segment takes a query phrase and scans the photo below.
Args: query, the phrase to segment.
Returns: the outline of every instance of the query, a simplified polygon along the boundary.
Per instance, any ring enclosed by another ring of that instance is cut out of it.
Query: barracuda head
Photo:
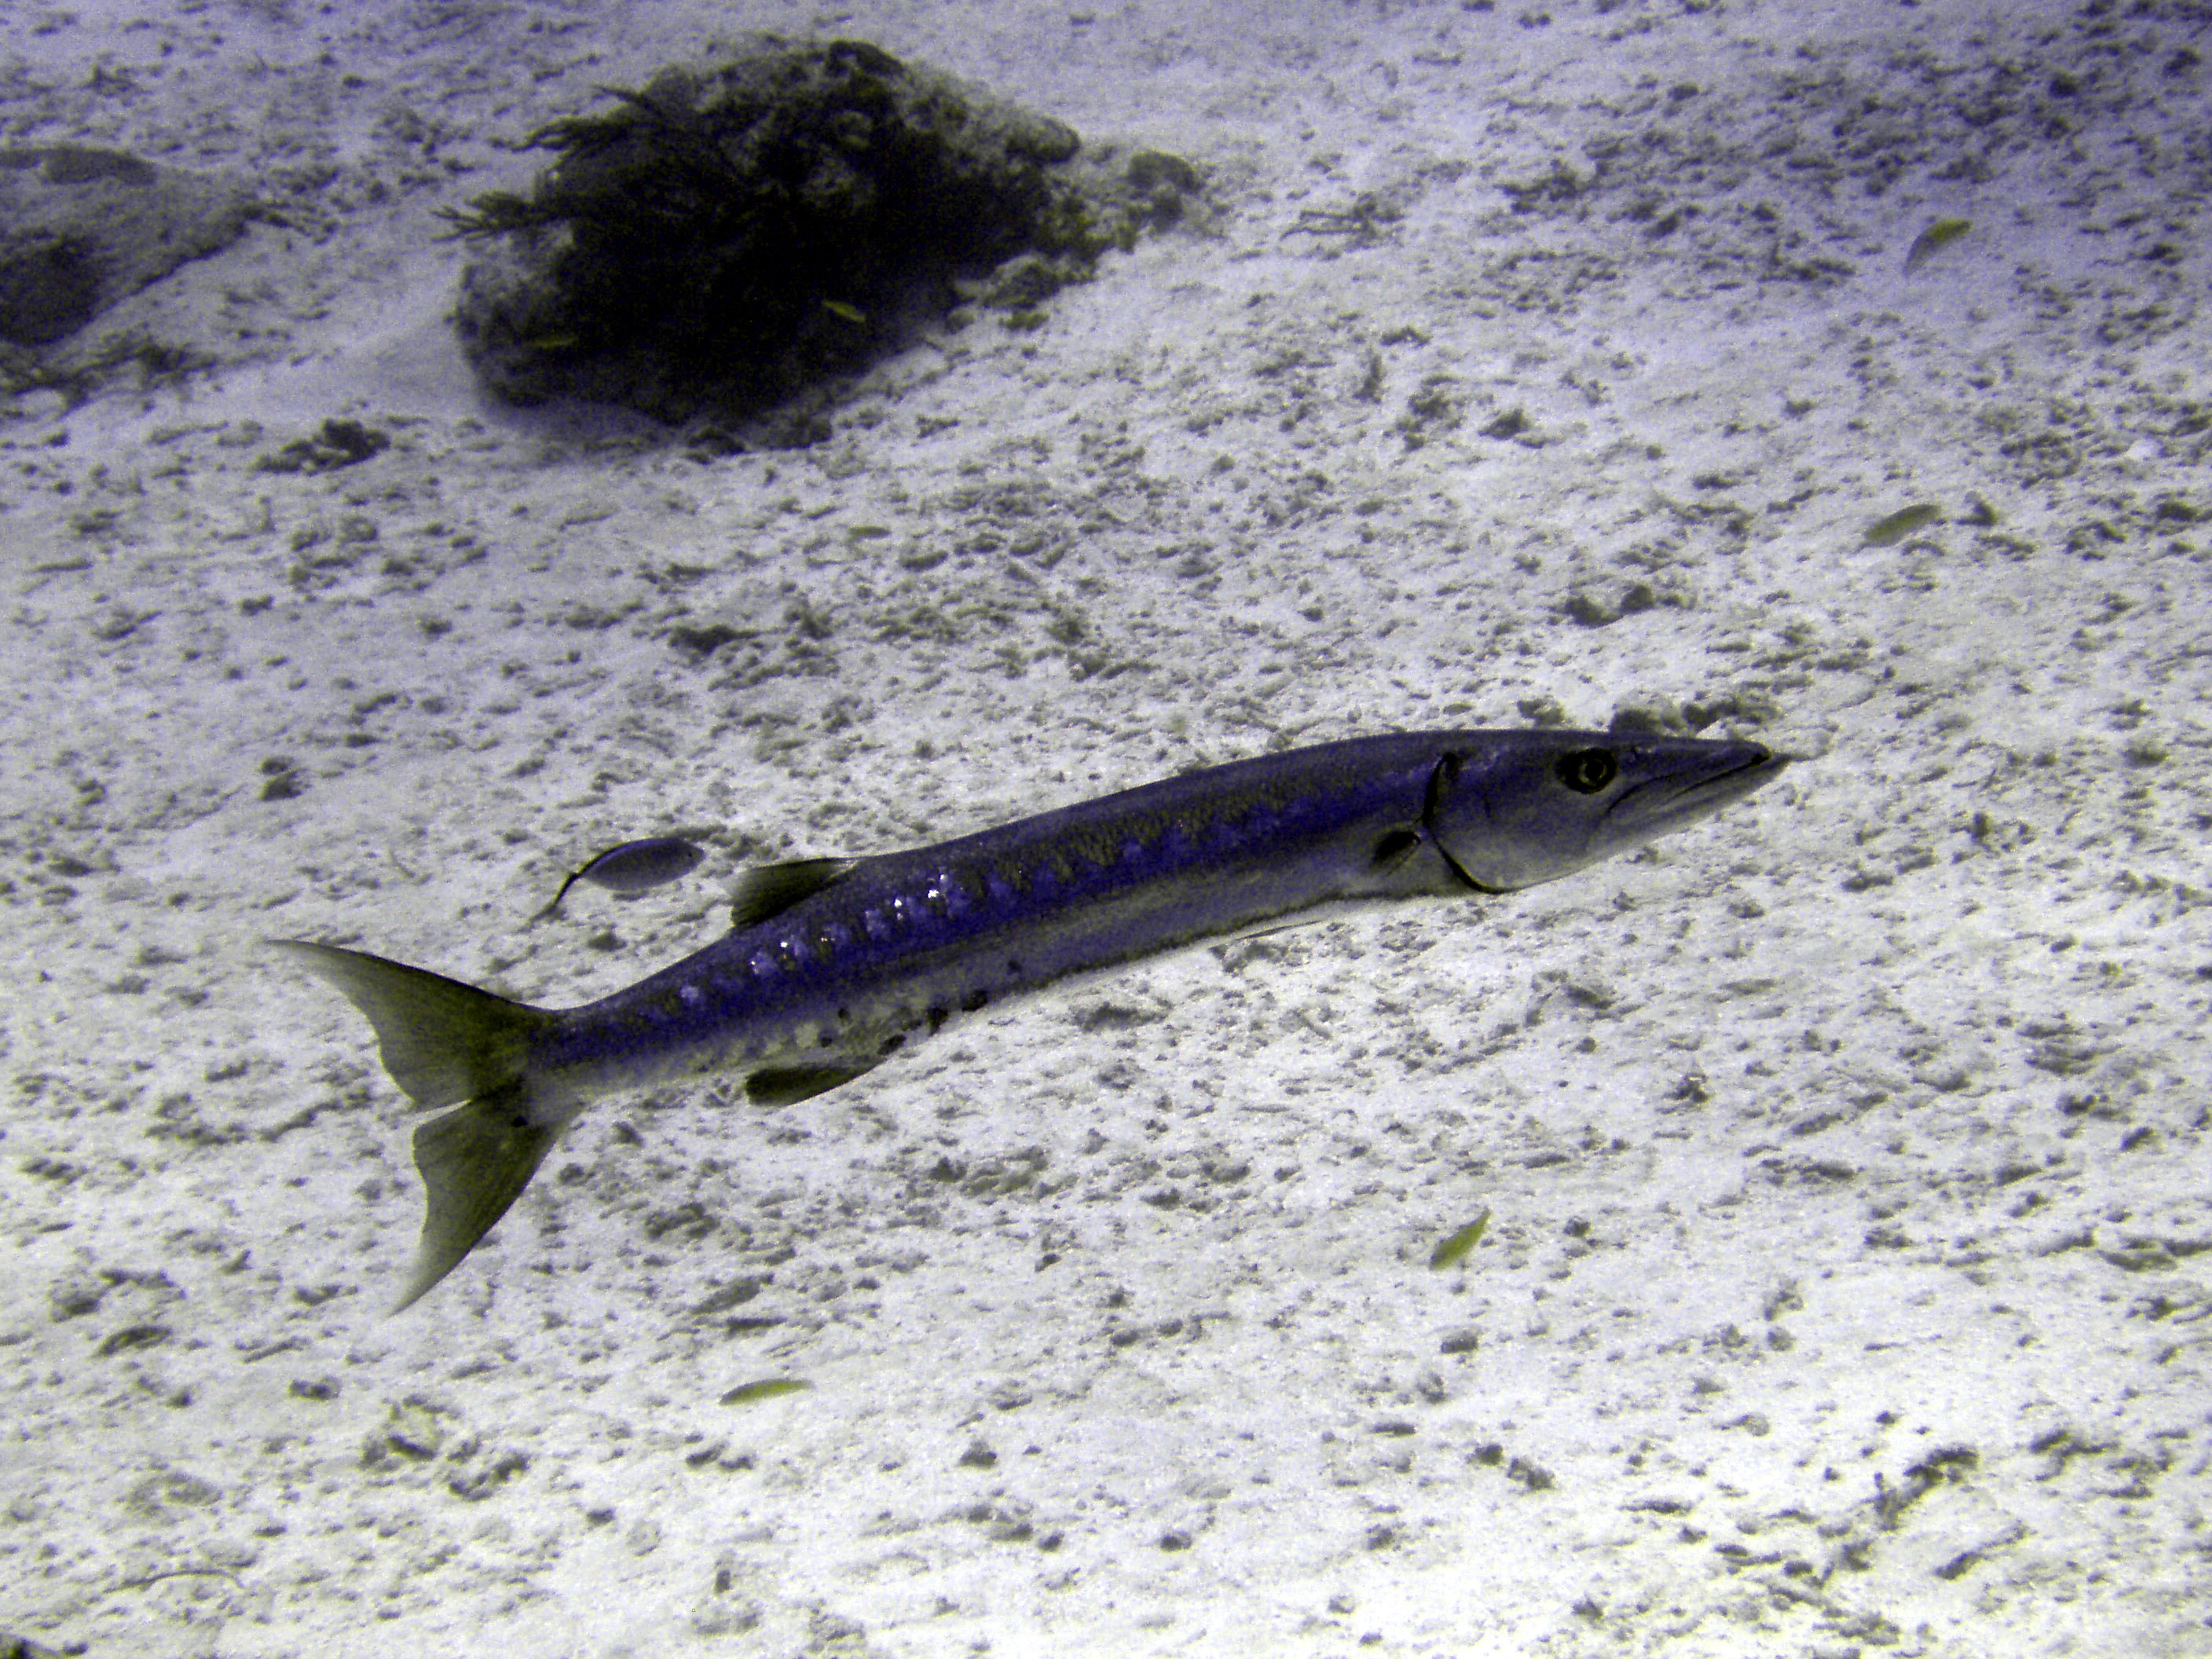
[[[1474,734],[1467,746],[1447,753],[1432,783],[1425,828],[1461,876],[1486,890],[1510,891],[1559,878],[1698,821],[1771,781],[1789,761],[1753,743],[1583,731]]]

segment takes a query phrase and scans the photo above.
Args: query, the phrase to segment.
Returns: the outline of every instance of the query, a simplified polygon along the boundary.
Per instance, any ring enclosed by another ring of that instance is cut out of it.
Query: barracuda
[[[738,885],[730,933],[659,972],[595,1002],[557,1011],[520,1004],[438,975],[356,951],[300,940],[274,942],[347,996],[374,1028],[386,1069],[418,1108],[459,1107],[416,1128],[412,1144],[428,1200],[417,1260],[398,1309],[415,1302],[466,1255],[521,1192],[562,1129],[594,1097],[617,1089],[718,1072],[741,1072],[755,1102],[793,1103],[854,1079],[954,1014],[1073,974],[1347,902],[1508,892],[1560,877],[1706,817],[1775,777],[1787,760],[1753,743],[1591,732],[1474,730],[1358,738],[1194,772],[925,848],[857,859],[808,860],[750,872]]]

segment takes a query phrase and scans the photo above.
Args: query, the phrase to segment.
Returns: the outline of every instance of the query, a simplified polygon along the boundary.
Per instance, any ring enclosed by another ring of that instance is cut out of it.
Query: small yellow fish
[[[824,299],[821,302],[823,308],[842,320],[855,325],[865,325],[867,319],[864,313],[848,303],[834,300]]]
[[[1457,1230],[1436,1246],[1429,1260],[1431,1269],[1441,1270],[1456,1267],[1470,1254],[1483,1237],[1491,1212],[1486,1208],[1479,1212],[1474,1220]]]
[[[1868,546],[1887,546],[1900,542],[1926,525],[1942,520],[1942,508],[1931,504],[1920,503],[1899,510],[1875,521],[1864,531],[1863,542]]]
[[[1909,248],[1903,268],[1909,273],[1940,250],[1965,235],[1972,228],[1972,222],[1963,218],[1948,217],[1936,220],[1919,234]]]
[[[746,1405],[795,1393],[812,1390],[813,1383],[801,1379],[778,1378],[759,1380],[738,1386],[721,1395],[720,1403],[727,1406]]]

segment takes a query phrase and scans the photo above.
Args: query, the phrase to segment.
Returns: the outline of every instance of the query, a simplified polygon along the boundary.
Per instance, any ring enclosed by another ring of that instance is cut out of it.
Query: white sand
[[[104,143],[255,182],[287,215],[106,319],[204,343],[223,362],[186,392],[27,400],[0,428],[7,985],[0,1015],[0,1632],[100,1658],[210,1655],[2202,1655],[2212,1651],[2212,1164],[2207,1164],[2208,451],[2202,9],[2012,3],[1097,6],[179,5],[77,0],[0,19],[0,139]],[[1674,702],[1810,757],[1783,782],[1657,853],[1510,899],[1409,909],[1152,963],[974,1018],[848,1090],[767,1116],[695,1087],[596,1107],[494,1237],[416,1310],[386,1320],[420,1216],[400,1103],[353,1012],[256,947],[271,934],[349,941],[556,1005],[595,996],[708,940],[738,863],[908,845],[1269,744],[1419,726],[1522,723],[1540,699],[1581,723]],[[441,322],[461,258],[430,210],[528,176],[524,132],[746,22],[854,34],[1212,169],[1222,222],[1115,258],[1029,336],[987,318],[884,368],[814,451],[701,464],[617,421],[481,409]],[[625,836],[726,825],[714,861],[680,889],[525,928],[565,868]],[[258,459],[340,414],[392,433],[383,456],[321,477],[255,471]],[[1433,1244],[1486,1207],[1489,1235],[1459,1271],[1430,1271]],[[749,631],[700,666],[667,634],[718,622]],[[1905,250],[1947,215],[1974,228],[1907,277]],[[1882,547],[1865,526],[1918,501],[1946,520]],[[731,1407],[726,1390],[782,1376],[812,1391]]]

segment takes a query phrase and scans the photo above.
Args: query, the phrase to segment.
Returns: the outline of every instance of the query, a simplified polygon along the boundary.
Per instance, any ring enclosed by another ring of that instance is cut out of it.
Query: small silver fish
[[[611,1091],[726,1070],[741,1072],[755,1103],[795,1103],[858,1078],[952,1015],[1073,974],[1293,916],[1333,902],[1499,894],[1558,878],[1705,817],[1773,779],[1787,761],[1755,743],[1583,731],[1466,731],[1383,735],[1301,749],[1184,775],[910,852],[779,866],[749,875],[738,891],[732,933],[611,996],[569,1010],[532,1007],[422,969],[362,952],[305,941],[274,941],[348,997],[374,1027],[386,1071],[418,1107],[458,1106],[413,1135],[428,1203],[416,1263],[399,1307],[419,1298],[466,1255],[519,1195],[564,1127],[593,1097]]]
[[[556,914],[568,890],[580,880],[625,895],[641,892],[676,880],[693,871],[706,855],[703,848],[682,836],[661,836],[629,841],[602,852],[568,875],[553,898],[532,920],[543,920]]]

